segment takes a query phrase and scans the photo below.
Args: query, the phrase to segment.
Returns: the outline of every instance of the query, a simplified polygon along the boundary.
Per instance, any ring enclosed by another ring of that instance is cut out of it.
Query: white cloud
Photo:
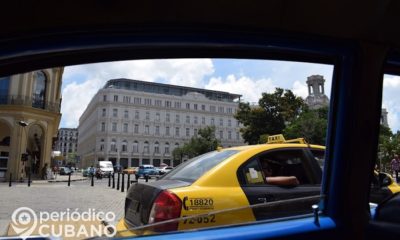
[[[384,88],[396,88],[400,86],[400,77],[398,76],[385,76],[384,80],[383,84],[384,82]]]
[[[400,96],[399,92],[400,84],[400,78],[399,76],[389,75],[384,75],[383,88],[383,95],[382,108],[386,108],[388,112],[388,122],[389,126],[393,132],[397,132],[400,128]]]
[[[86,108],[88,104],[97,91],[100,85],[104,84],[103,83],[102,79],[97,78],[80,83],[73,82],[69,84],[63,89],[62,93],[63,99],[62,103],[61,110],[63,114],[63,119],[65,127],[77,127],[79,118],[83,112]]]
[[[398,104],[400,99],[394,99],[390,100],[388,99],[384,99],[382,104],[382,108],[386,108],[386,109],[388,113],[388,122],[389,126],[393,132],[395,132],[400,129],[400,125],[399,121],[400,117],[399,115],[400,111],[400,107]]]
[[[304,100],[308,95],[308,91],[307,84],[299,81],[295,81],[293,84],[292,89],[293,93],[298,96],[302,97]]]
[[[388,112],[388,122],[389,126],[393,132],[393,133],[397,132],[398,129],[399,131],[399,117],[397,113],[392,112]]]
[[[322,75],[325,80],[325,93],[330,99],[330,94],[332,81],[333,67],[332,65],[312,63],[298,62],[276,61],[272,61],[271,73],[270,77],[276,81],[279,81],[279,86],[284,88],[288,88],[292,87],[292,91],[296,90],[300,96],[304,97],[304,86],[306,86],[307,77],[314,75]],[[305,96],[309,95],[308,94],[308,89],[307,92]],[[303,87],[300,86],[303,85]]]
[[[78,120],[81,115],[92,98],[99,89],[104,86],[107,80],[115,78],[127,78],[153,82],[156,81],[178,85],[197,87],[204,85],[203,81],[206,76],[210,75],[215,71],[211,59],[167,59],[165,60],[140,60],[102,63],[72,66],[65,68],[63,79],[63,87],[62,94],[63,98],[62,105],[62,111],[63,115],[62,124],[63,127],[76,127],[78,124]]]
[[[237,77],[234,75],[228,75],[225,80],[220,77],[212,77],[206,85],[205,88],[207,89],[224,91],[232,93],[235,93],[243,95],[242,100],[250,102],[254,102],[258,103],[258,101],[261,96],[262,92],[273,92],[276,86],[271,79],[267,78],[257,79],[252,79],[245,76]]]

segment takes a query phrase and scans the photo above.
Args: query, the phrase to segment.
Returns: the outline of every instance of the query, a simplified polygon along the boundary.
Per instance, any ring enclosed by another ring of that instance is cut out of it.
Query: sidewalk
[[[13,183],[12,187],[9,187],[7,182],[0,184],[0,236],[6,235],[9,224],[12,220],[13,213],[20,207],[27,207],[32,209],[37,215],[41,212],[45,212],[49,213],[56,212],[64,212],[70,209],[70,211],[86,212],[90,210],[98,212],[111,212],[115,214],[115,221],[111,222],[114,226],[124,215],[124,208],[126,192],[119,191],[108,186],[108,179],[94,179],[94,186],[91,186],[90,181],[73,181],[69,187],[66,182],[49,182],[46,180],[40,180],[41,184],[33,184],[28,188],[27,182],[21,183]],[[57,176],[57,180],[63,180],[68,179],[68,176]],[[81,174],[77,173],[74,179],[82,179]]]
[[[33,180],[32,183],[37,183],[60,182],[68,182],[69,175],[57,175],[55,179],[41,180]],[[78,174],[76,175],[71,175],[71,182],[74,181],[83,181],[88,179],[87,177],[83,177],[80,173],[78,176]]]

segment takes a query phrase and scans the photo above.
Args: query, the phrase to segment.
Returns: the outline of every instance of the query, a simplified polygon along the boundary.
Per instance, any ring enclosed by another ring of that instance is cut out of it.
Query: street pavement
[[[28,207],[34,210],[36,214],[41,211],[54,212],[67,211],[68,207],[71,212],[77,209],[80,212],[88,211],[89,209],[93,209],[97,212],[101,211],[106,212],[110,211],[114,213],[117,221],[124,216],[124,205],[126,193],[126,183],[127,179],[125,177],[125,192],[118,191],[108,186],[108,178],[98,179],[94,179],[94,185],[92,188],[90,179],[83,180],[79,175],[73,178],[81,181],[71,181],[69,188],[65,182],[34,181],[29,188],[26,183],[12,183],[11,187],[5,182],[0,183],[0,236],[5,234],[11,220],[11,216],[14,210],[20,207]],[[115,182],[115,187],[118,185]],[[142,178],[140,182],[144,181]],[[150,181],[154,181],[152,178]]]

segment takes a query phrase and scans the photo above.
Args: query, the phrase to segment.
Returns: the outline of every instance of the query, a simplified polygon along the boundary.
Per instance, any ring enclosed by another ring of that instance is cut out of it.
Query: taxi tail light
[[[160,193],[155,200],[152,207],[149,218],[149,223],[155,223],[167,220],[179,218],[181,213],[182,203],[180,199],[174,194],[170,192],[165,190]],[[176,231],[178,228],[179,221],[175,221],[177,222],[168,223],[153,227],[153,230],[157,232]]]

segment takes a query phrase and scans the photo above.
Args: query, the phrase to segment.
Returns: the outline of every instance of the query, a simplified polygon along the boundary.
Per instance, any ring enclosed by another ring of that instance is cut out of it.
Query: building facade
[[[93,98],[80,118],[79,123],[78,155],[82,162],[82,167],[93,165],[102,160],[109,160],[124,167],[151,164],[159,166],[162,162],[175,167],[181,161],[172,159],[172,151],[177,147],[181,146],[192,137],[197,135],[198,130],[207,126],[216,126],[216,138],[220,140],[223,147],[243,145],[243,140],[239,132],[240,127],[238,122],[233,116],[238,106],[237,100],[241,97],[240,95],[217,91],[125,79],[114,79],[108,81],[105,85]]]
[[[60,128],[58,132],[57,140],[55,144],[54,143],[55,148],[54,149],[55,151],[59,151],[61,156],[62,156],[62,160],[58,160],[57,165],[65,165],[68,163],[73,163],[73,165],[76,165],[77,148],[78,140],[78,129],[76,128]]]
[[[63,72],[63,68],[53,68],[0,78],[0,180],[8,180],[11,174],[12,180],[19,180],[27,178],[28,174],[31,174],[32,178],[39,178],[41,169],[46,165],[51,166],[51,156],[53,141],[56,136],[61,117],[60,111],[61,97],[61,81]]]

